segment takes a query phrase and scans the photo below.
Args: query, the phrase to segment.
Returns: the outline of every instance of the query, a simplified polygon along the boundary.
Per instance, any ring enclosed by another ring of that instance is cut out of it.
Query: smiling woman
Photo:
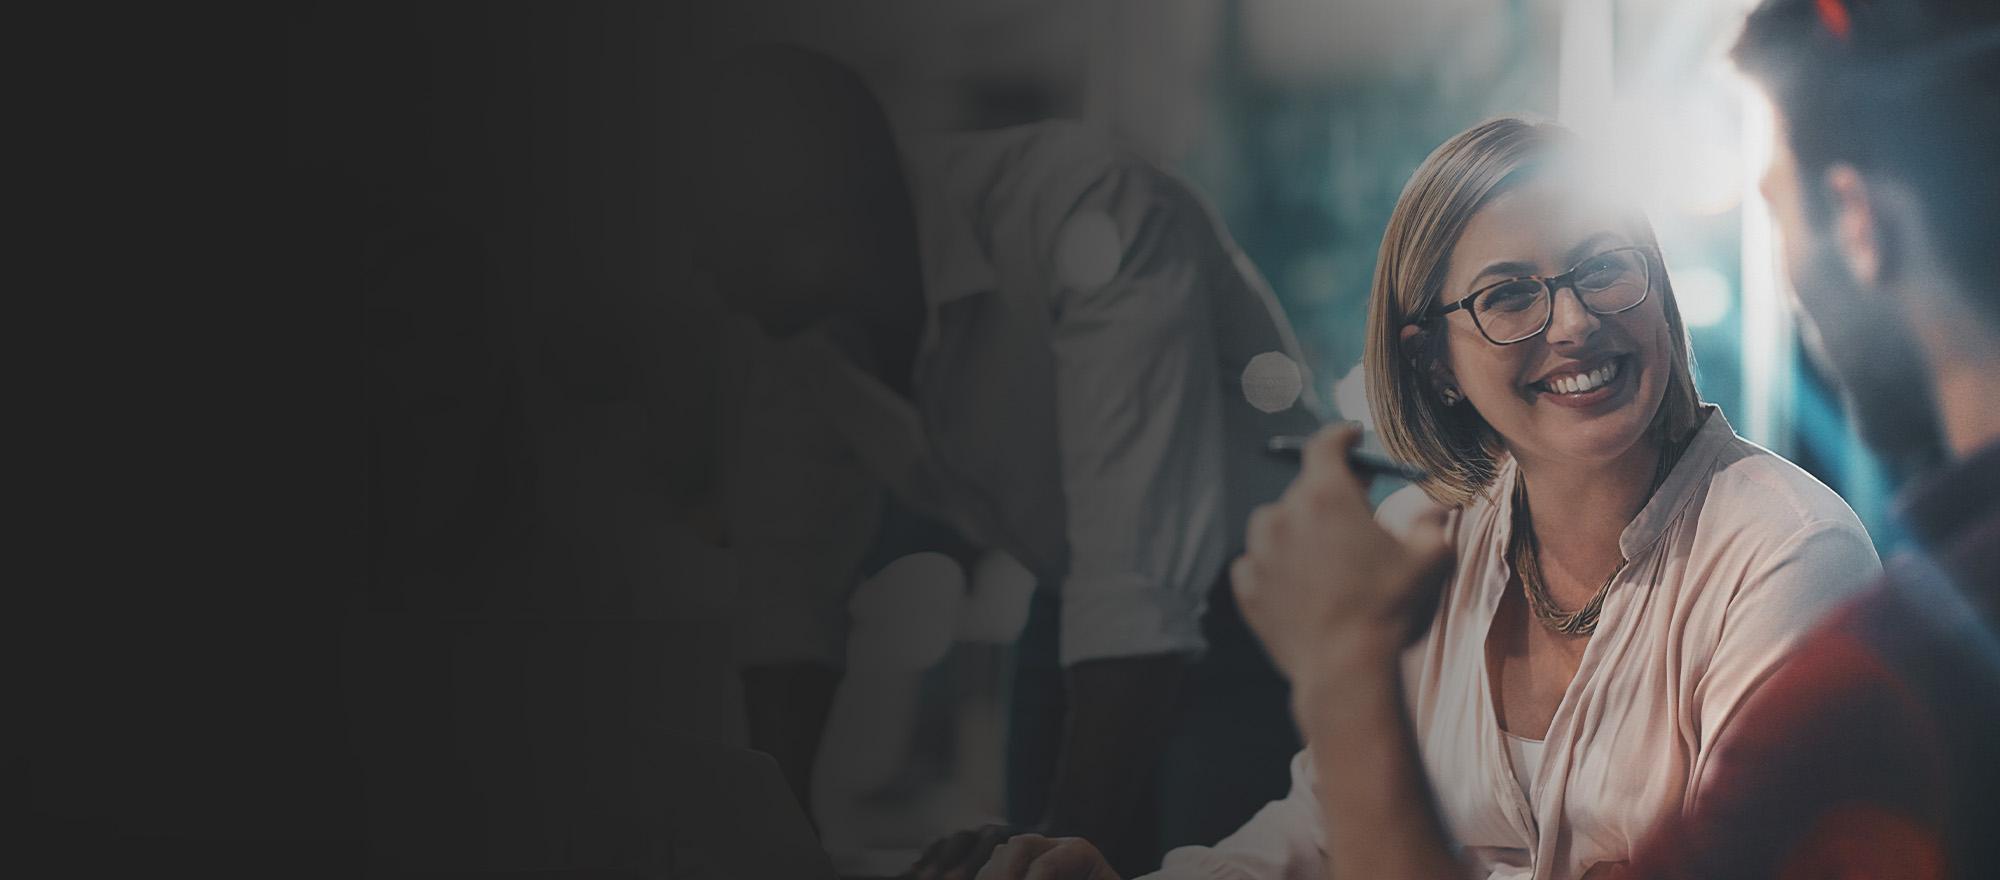
[[[1311,465],[1285,498],[1253,518],[1237,581],[1246,616],[1293,683],[1295,718],[1308,744],[1294,764],[1293,792],[1216,846],[1169,853],[1162,876],[1259,878],[1386,874],[1394,856],[1430,852],[1432,869],[1459,853],[1478,877],[1574,878],[1618,864],[1656,820],[1679,813],[1741,701],[1815,622],[1880,568],[1865,530],[1840,498],[1793,465],[1737,436],[1717,408],[1701,403],[1692,380],[1687,337],[1656,242],[1640,212],[1602,197],[1573,137],[1556,126],[1499,118],[1457,136],[1435,151],[1405,188],[1380,249],[1366,359],[1375,423],[1388,449],[1434,476],[1386,500],[1371,523],[1365,505],[1327,503],[1351,476]],[[1442,540],[1452,552],[1436,602],[1396,559]],[[1397,778],[1409,791],[1374,788],[1400,747],[1423,772]],[[1369,670],[1395,670],[1393,699],[1367,699]],[[1437,822],[1412,821],[1435,805]]]
[[[1598,434],[1627,434],[1634,421],[1656,438],[1684,436],[1699,421],[1701,406],[1692,378],[1687,334],[1650,225],[1637,212],[1596,198],[1576,139],[1560,126],[1504,117],[1470,129],[1440,147],[1407,186],[1386,230],[1377,265],[1365,357],[1376,421],[1389,450],[1439,475],[1423,488],[1439,504],[1460,505],[1493,482],[1509,436],[1528,442],[1531,434],[1573,434],[1578,419],[1596,415],[1618,391],[1621,418]],[[1618,386],[1597,399],[1571,399],[1544,384],[1609,366]],[[1609,436],[1603,446],[1629,450],[1633,437]],[[1453,355],[1466,361],[1463,380],[1450,377]],[[1452,344],[1468,331],[1485,345]],[[1588,410],[1558,417],[1550,407]],[[1478,398],[1460,409],[1453,396]]]

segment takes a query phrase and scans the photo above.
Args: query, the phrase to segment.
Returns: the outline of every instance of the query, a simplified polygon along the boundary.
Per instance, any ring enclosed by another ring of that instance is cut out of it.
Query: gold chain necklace
[[[1597,625],[1602,604],[1610,589],[1629,561],[1623,559],[1585,605],[1573,611],[1564,612],[1549,594],[1539,563],[1538,540],[1533,532],[1524,480],[1517,474],[1513,495],[1514,526],[1510,538],[1510,561],[1521,579],[1525,596],[1536,619],[1549,629],[1559,634],[1587,636],[1593,633]],[[1692,438],[1692,432],[1686,440],[1669,444],[1661,450],[1652,484],[1647,493],[1648,504]]]

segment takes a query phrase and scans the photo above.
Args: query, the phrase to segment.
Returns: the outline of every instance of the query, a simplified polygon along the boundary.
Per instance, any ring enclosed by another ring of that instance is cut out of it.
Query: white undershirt
[[[1502,731],[1515,779],[1531,805],[1534,801],[1534,780],[1538,777],[1544,754],[1545,744],[1544,740],[1530,740]]]

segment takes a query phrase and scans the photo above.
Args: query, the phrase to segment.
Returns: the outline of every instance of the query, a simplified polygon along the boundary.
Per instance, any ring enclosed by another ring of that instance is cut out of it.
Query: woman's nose
[[[1566,286],[1553,292],[1551,323],[1545,336],[1549,345],[1583,345],[1601,325],[1599,317],[1584,306],[1578,293],[1571,287]]]

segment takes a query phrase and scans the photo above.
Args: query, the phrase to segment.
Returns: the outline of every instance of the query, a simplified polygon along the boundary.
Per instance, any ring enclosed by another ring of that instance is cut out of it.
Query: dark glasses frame
[[[1566,272],[1550,276],[1528,275],[1511,277],[1485,285],[1446,305],[1432,308],[1409,325],[1417,326],[1441,319],[1458,309],[1467,311],[1482,336],[1495,345],[1512,345],[1532,339],[1544,333],[1552,323],[1556,293],[1566,287],[1577,293],[1578,303],[1593,314],[1608,315],[1628,311],[1644,303],[1650,297],[1658,249],[1650,246],[1632,245],[1603,250],[1581,259]],[[1547,306],[1541,323],[1537,329],[1521,337],[1505,341],[1496,340],[1480,322],[1478,313],[1470,308],[1470,303],[1481,295],[1500,287],[1522,281],[1533,281],[1542,285],[1548,295]],[[1594,308],[1574,286],[1576,277],[1584,266],[1608,255],[1627,252],[1638,252],[1646,270],[1646,287],[1639,299],[1630,304],[1616,309],[1604,310]]]

